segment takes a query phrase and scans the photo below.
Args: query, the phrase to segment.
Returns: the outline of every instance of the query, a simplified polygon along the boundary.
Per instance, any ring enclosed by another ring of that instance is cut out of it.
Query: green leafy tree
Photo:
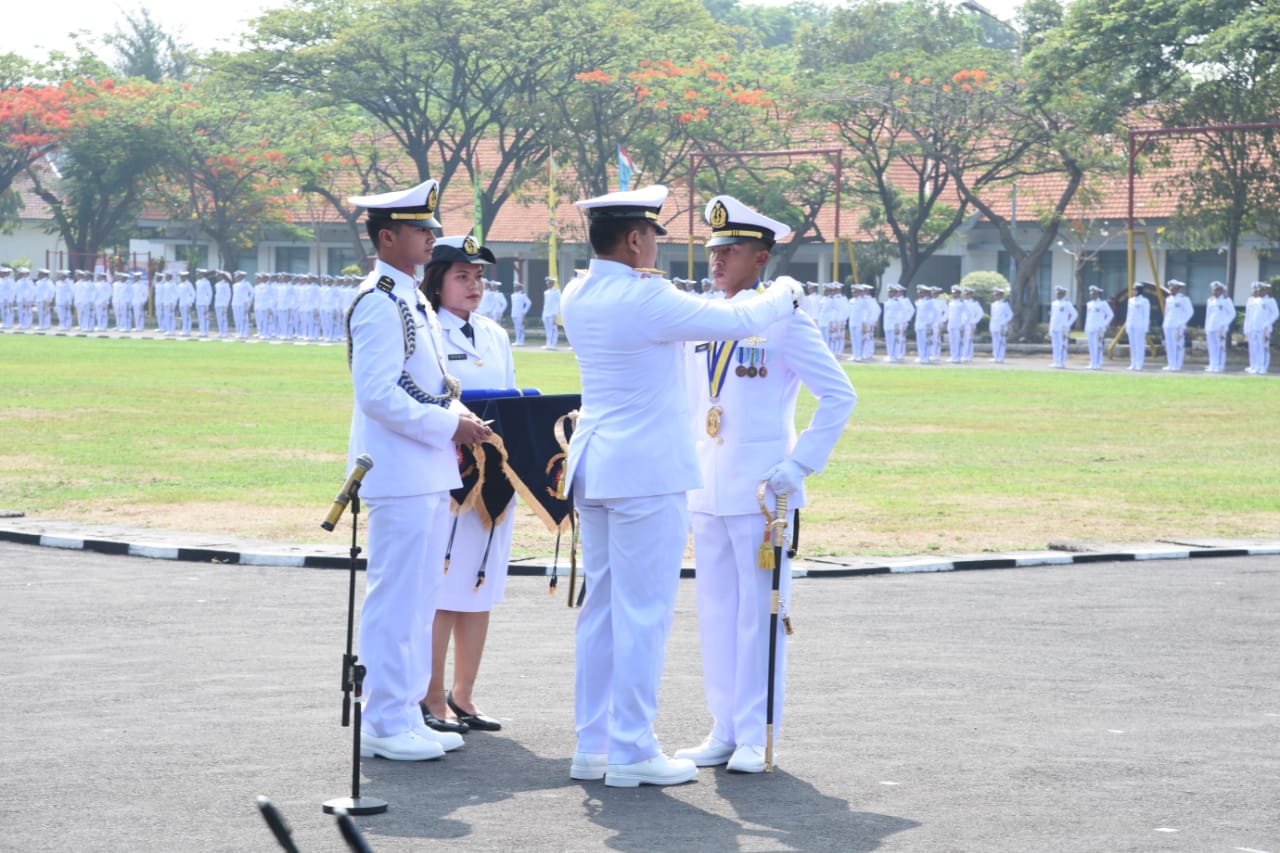
[[[52,217],[51,228],[61,236],[75,264],[84,264],[105,247],[126,239],[142,208],[163,153],[161,134],[150,120],[151,106],[157,88],[148,84],[120,85],[109,81],[81,81],[69,103],[66,117],[59,115],[49,129],[57,140],[57,151],[49,158],[55,169],[31,166],[27,169],[34,191],[49,207]]]
[[[420,180],[435,177],[446,195],[454,178],[480,182],[482,226],[487,228],[498,211],[526,179],[540,178],[554,141],[555,105],[573,84],[575,75],[596,65],[590,60],[639,16],[635,9],[602,2],[567,3],[562,0],[395,0],[295,0],[290,5],[267,13],[255,22],[246,53],[226,59],[226,66],[246,80],[291,93],[309,93],[328,106],[354,105],[365,111],[414,164]],[[679,25],[677,2],[662,11],[664,27]],[[657,0],[646,0],[646,9],[659,9]]]
[[[117,59],[112,69],[117,75],[127,78],[142,78],[156,84],[165,79],[182,81],[189,78],[193,70],[194,51],[192,47],[164,29],[152,16],[147,7],[139,7],[136,11],[123,13],[123,21],[105,41],[116,51]]]
[[[221,267],[234,268],[242,251],[255,244],[267,228],[274,227],[304,238],[310,232],[292,225],[290,204],[297,198],[285,168],[286,156],[273,141],[285,138],[290,130],[292,98],[256,93],[232,85],[216,75],[197,84],[165,87],[155,99],[156,125],[161,133],[166,153],[157,190],[173,221],[187,223],[193,240],[202,232],[216,243]]]
[[[1149,125],[1153,119],[1167,128],[1274,122],[1280,90],[1280,7],[1250,0],[1193,0],[1172,4],[1152,0],[1081,0],[1071,5],[1063,23],[1038,51],[1061,78],[1084,80],[1089,89],[1111,103],[1124,103],[1136,117],[1130,121]],[[1235,279],[1239,245],[1244,234],[1254,231],[1265,236],[1275,236],[1275,209],[1280,195],[1273,165],[1278,151],[1275,130],[1249,132],[1198,132],[1191,137],[1195,154],[1184,160],[1177,144],[1149,145],[1145,152],[1153,163],[1182,166],[1169,188],[1178,195],[1179,208],[1173,224],[1177,239],[1191,247],[1214,245],[1227,248],[1228,285]]]
[[[388,155],[394,152],[394,146],[386,144],[385,131],[369,122],[367,114],[357,109],[333,107],[306,111],[292,133],[281,142],[287,172],[302,194],[320,198],[326,209],[338,215],[347,226],[354,253],[359,257],[368,253],[363,230],[359,223],[363,211],[348,204],[346,200],[349,196],[374,194],[391,190],[404,183],[403,176],[388,161]]]

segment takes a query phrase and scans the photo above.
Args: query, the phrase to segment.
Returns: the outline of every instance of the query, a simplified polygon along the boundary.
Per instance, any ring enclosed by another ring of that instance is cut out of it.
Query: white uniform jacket
[[[368,454],[375,464],[363,479],[361,494],[370,498],[415,496],[450,490],[461,486],[453,437],[464,407],[456,399],[445,406],[421,400],[422,393],[437,395],[445,394],[445,365],[438,321],[418,290],[414,278],[378,260],[361,286],[361,295],[347,316],[354,402],[349,448],[349,467],[359,454]],[[378,285],[390,280],[393,300]],[[408,347],[406,330],[413,335]]]
[[[545,319],[557,317],[561,312],[561,306],[562,292],[557,288],[552,287],[544,291],[543,296],[543,303],[541,316]]]
[[[1143,335],[1149,330],[1150,320],[1150,304],[1145,296],[1135,295],[1128,300],[1125,325],[1130,334]]]
[[[472,326],[475,339],[474,344],[462,331],[463,320],[445,309],[437,313],[445,345],[446,367],[449,373],[460,381],[462,390],[515,388],[515,374],[508,334],[504,328],[476,311],[471,312],[469,320]]]
[[[1073,303],[1065,298],[1055,300],[1051,303],[1049,329],[1050,332],[1065,332],[1072,328],[1078,318],[1078,313]]]
[[[914,315],[916,309],[911,301],[904,296],[899,296],[889,299],[884,306],[884,319],[886,330],[891,330],[901,325],[904,331]]]
[[[990,306],[990,330],[993,334],[1003,331],[1013,319],[1013,313],[1012,308],[1008,301],[1004,299],[993,301]]]
[[[848,377],[827,348],[820,330],[806,313],[798,312],[772,324],[762,334],[738,341],[716,403],[724,412],[718,437],[707,435],[705,416],[712,403],[707,369],[713,345],[686,343],[691,421],[703,486],[689,493],[689,510],[718,515],[746,515],[758,513],[757,490],[767,471],[788,457],[815,473],[823,468],[856,404],[856,395]],[[818,399],[818,406],[807,428],[797,436],[795,425],[796,402],[801,383]],[[740,353],[744,364],[763,355],[767,376],[737,376]],[[739,304],[759,297],[753,290],[740,291],[728,304]],[[791,509],[805,506],[803,489],[789,497]]]
[[[1089,334],[1104,331],[1109,327],[1114,317],[1114,313],[1109,303],[1101,298],[1089,299],[1086,305],[1086,317],[1084,329]]]
[[[529,297],[522,291],[517,291],[512,294],[510,312],[513,319],[523,319],[526,315],[532,303]]]
[[[586,276],[567,285],[561,307],[563,323],[582,370],[582,404],[579,421],[571,439],[565,477],[572,484],[577,466],[585,460],[585,494],[578,497],[597,500],[664,495],[683,492],[701,485],[689,424],[683,341],[744,338],[793,313],[791,279],[780,279],[758,298],[739,301],[709,300],[679,291],[669,280],[644,274],[621,263],[593,258]]]
[[[1172,330],[1183,329],[1192,317],[1194,312],[1194,308],[1191,301],[1185,294],[1180,293],[1171,296],[1166,300],[1162,328]]]
[[[1224,331],[1229,327],[1236,317],[1236,309],[1230,298],[1225,295],[1221,297],[1210,297],[1206,304],[1205,323],[1206,333]]]

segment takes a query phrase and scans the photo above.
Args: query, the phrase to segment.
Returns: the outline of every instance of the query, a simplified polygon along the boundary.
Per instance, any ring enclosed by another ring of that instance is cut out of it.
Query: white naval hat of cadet
[[[424,228],[441,228],[441,224],[434,218],[439,199],[439,186],[436,180],[430,179],[410,189],[390,192],[374,195],[349,197],[347,202],[355,206],[366,208],[371,218],[405,222]]]
[[[1211,289],[1221,289],[1225,290],[1225,284],[1220,281],[1214,281],[1210,284]]]
[[[1102,293],[1103,289],[1096,285],[1090,285],[1087,289],[1091,292]]]
[[[1185,283],[1180,280],[1171,278],[1167,281],[1166,285],[1168,289],[1179,288],[1185,288]]]
[[[770,248],[779,240],[791,235],[790,226],[761,214],[729,195],[717,195],[710,200],[704,210],[704,218],[713,231],[706,243],[707,248],[756,240],[764,241]]]
[[[668,233],[659,223],[660,210],[668,195],[666,186],[655,184],[635,190],[620,191],[589,199],[575,202],[576,206],[585,212],[590,221],[643,219],[651,222],[655,227],[659,236],[664,236]]]

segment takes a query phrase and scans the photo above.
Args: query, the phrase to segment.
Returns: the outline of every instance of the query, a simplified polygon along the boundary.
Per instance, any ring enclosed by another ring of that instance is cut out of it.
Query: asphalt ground
[[[617,789],[571,780],[573,611],[537,577],[514,577],[494,617],[477,696],[486,711],[504,720],[502,733],[469,735],[466,747],[435,763],[363,762],[360,793],[390,801],[387,813],[357,819],[373,850],[558,851],[1280,851],[1280,558],[1272,555],[1049,566],[991,571],[797,578],[787,712],[774,773],[744,776],[705,768],[694,783],[672,788]],[[255,807],[256,795],[268,795],[291,823],[299,851],[346,850],[322,802],[351,793],[351,730],[339,726],[348,574],[340,570],[159,560],[0,542],[0,640],[8,658],[2,677],[17,724],[0,730],[0,850],[238,851],[279,849]],[[682,580],[656,726],[668,751],[698,742],[710,727],[702,699],[692,582]]]

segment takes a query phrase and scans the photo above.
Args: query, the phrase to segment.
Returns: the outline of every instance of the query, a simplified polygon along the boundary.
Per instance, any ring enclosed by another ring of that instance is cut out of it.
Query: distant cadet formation
[[[344,317],[362,277],[282,273],[257,273],[251,283],[246,272],[197,269],[193,273],[156,272],[150,282],[142,271],[112,273],[58,270],[0,267],[0,328],[100,332],[142,332],[151,328],[163,335],[337,342],[345,339]],[[488,281],[480,313],[501,323],[509,304],[497,281]],[[519,342],[523,344],[523,319],[531,303],[517,282],[510,307]],[[153,328],[148,323],[149,305],[155,319]]]
[[[192,273],[158,272],[150,282],[142,271],[116,273],[0,267],[0,329],[24,329],[134,332],[148,330],[148,308],[154,311],[154,330],[163,335],[335,342],[345,339],[343,318],[355,294],[360,277],[258,272],[251,283],[246,273],[198,269]],[[887,300],[881,305],[871,284],[843,284],[808,282],[803,308],[815,321],[834,356],[858,363],[876,361],[878,340],[885,345],[884,362],[906,362],[909,345],[914,344],[916,364],[972,363],[980,321],[987,319],[992,363],[1004,363],[1013,313],[1004,288],[996,288],[985,307],[972,287],[915,284],[916,301],[912,302],[904,285],[889,283]],[[1103,370],[1109,331],[1123,306],[1122,324],[1129,349],[1129,371],[1143,371],[1151,333],[1152,283],[1137,282],[1131,295],[1114,305],[1097,285],[1088,286],[1089,299],[1080,311],[1059,286],[1049,307],[1047,328],[1054,368],[1067,368],[1072,332],[1082,322],[1090,369]],[[1208,372],[1224,373],[1233,324],[1249,347],[1246,374],[1268,374],[1272,333],[1280,313],[1268,282],[1253,282],[1241,322],[1223,283],[1214,281],[1205,308],[1203,327]],[[1162,288],[1166,295],[1160,328],[1166,356],[1165,371],[1183,371],[1194,308],[1182,281],[1170,278]],[[526,345],[525,322],[533,303],[522,282],[516,281],[508,299],[500,282],[486,279],[484,294],[477,313],[515,330],[514,346]],[[541,316],[547,349],[558,348],[560,287],[554,277],[546,278]],[[673,279],[676,288],[708,298],[720,298],[709,280]]]
[[[947,294],[942,287],[915,284],[916,302],[906,296],[907,287],[893,282],[887,286],[888,299],[881,305],[873,295],[875,288],[867,284],[850,284],[851,296],[846,296],[840,282],[807,283],[804,307],[823,332],[829,350],[839,358],[861,363],[876,360],[877,332],[882,331],[886,363],[906,362],[909,344],[914,341],[916,364],[938,364],[945,361],[953,365],[972,362],[979,323],[987,318],[992,363],[1006,361],[1009,327],[1015,317],[1005,288],[993,288],[990,302],[984,308],[973,287],[954,285]],[[1118,313],[1100,287],[1091,284],[1083,312],[1068,298],[1066,288],[1058,287],[1048,308],[1047,329],[1054,368],[1067,368],[1072,331],[1079,326],[1081,313],[1090,369],[1103,370],[1109,332]],[[1271,331],[1280,316],[1268,282],[1254,282],[1239,331],[1248,344],[1249,364],[1245,373],[1261,375],[1269,371]],[[1161,330],[1166,352],[1165,372],[1183,371],[1188,342],[1188,327],[1195,311],[1182,281],[1171,279],[1162,288],[1166,295]],[[1205,307],[1204,332],[1208,362],[1204,372],[1224,373],[1231,329],[1238,314],[1222,282],[1214,282]],[[1151,344],[1151,283],[1137,282],[1124,304],[1123,326],[1130,354],[1129,371],[1143,371],[1147,349]],[[706,278],[700,282],[675,278],[676,287],[711,299],[719,296]]]

